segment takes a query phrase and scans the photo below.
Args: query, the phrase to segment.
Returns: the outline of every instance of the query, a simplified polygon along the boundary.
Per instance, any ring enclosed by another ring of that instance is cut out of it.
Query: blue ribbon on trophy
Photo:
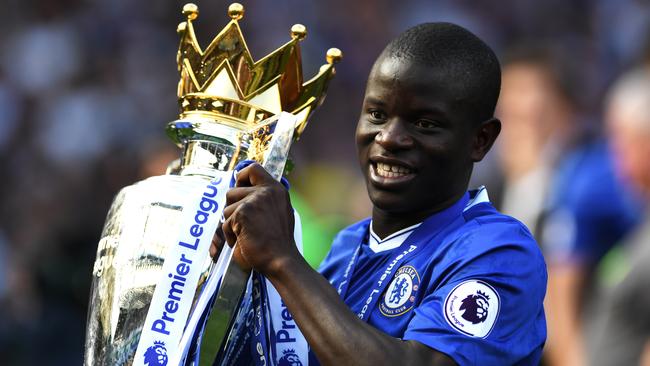
[[[256,355],[255,362],[265,365],[275,365],[290,356],[306,360],[308,356],[308,345],[278,293],[269,281],[260,274],[253,271],[247,283],[246,291],[230,334],[231,338],[219,361],[222,365],[251,363],[243,361]],[[226,252],[219,259],[197,301],[180,343],[178,355],[170,358],[170,365],[200,365],[202,336],[209,316],[225,272],[225,259],[229,256]],[[302,237],[299,213],[295,212],[294,240],[302,253]],[[237,165],[233,176],[238,172],[253,161],[245,161]],[[282,177],[282,183],[289,189],[289,183]],[[234,179],[230,180],[230,186],[234,186]],[[223,248],[230,250],[227,245]]]
[[[224,172],[208,183],[205,191],[197,198],[192,199],[190,204],[184,207],[197,209],[183,212],[182,225],[183,230],[175,241],[176,245],[170,246],[165,256],[161,277],[157,283],[140,338],[134,361],[135,365],[148,363],[154,355],[152,351],[162,352],[161,346],[165,346],[166,356],[173,359],[178,352],[178,340],[182,337],[192,305],[195,289],[202,271],[200,265],[205,259],[205,255],[208,251],[213,234],[216,230],[222,214],[225,197],[231,172]]]

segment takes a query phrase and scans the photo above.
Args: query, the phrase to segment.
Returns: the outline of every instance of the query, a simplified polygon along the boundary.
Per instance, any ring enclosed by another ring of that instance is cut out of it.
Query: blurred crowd
[[[367,72],[384,45],[405,28],[426,21],[452,21],[473,31],[495,49],[503,66],[502,92],[497,113],[503,124],[502,135],[486,160],[476,166],[472,185],[486,185],[496,206],[526,223],[541,244],[550,270],[546,305],[549,334],[544,363],[550,365],[632,365],[650,361],[650,220],[647,213],[650,195],[650,0],[511,0],[489,1],[451,0],[370,0],[348,1],[242,0],[247,12],[241,25],[254,58],[258,59],[288,40],[289,29],[295,22],[307,25],[308,35],[302,46],[305,78],[317,72],[329,47],[338,47],[345,52],[326,100],[291,153],[296,167],[290,178],[295,197],[319,241],[311,243],[311,263],[316,266],[335,230],[368,214],[369,205],[358,173],[353,137]],[[163,172],[180,151],[164,135],[164,125],[177,117],[176,25],[181,21],[181,1],[73,0],[0,0],[0,310],[0,363],[6,365],[66,365],[81,364],[91,270],[102,225],[113,196],[122,187]],[[227,1],[196,1],[201,13],[196,23],[199,41],[204,45],[227,23]]]

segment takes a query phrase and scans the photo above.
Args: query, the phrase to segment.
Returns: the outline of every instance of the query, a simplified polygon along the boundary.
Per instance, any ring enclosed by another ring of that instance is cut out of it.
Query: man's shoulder
[[[536,242],[532,234],[525,224],[513,217],[497,211],[488,201],[472,207],[464,212],[465,223],[457,233],[457,236],[481,239],[484,245],[491,243],[495,245],[504,244],[529,246],[538,247]]]
[[[496,266],[504,261],[510,263],[517,262],[521,263],[525,262],[541,271],[545,269],[546,265],[540,249],[534,237],[523,223],[512,217],[499,212],[488,202],[472,207],[463,213],[465,220],[464,224],[447,237],[437,254],[441,259],[441,264],[446,263],[453,267],[472,266],[477,263],[492,263]]]
[[[597,141],[578,147],[559,163],[558,173],[553,183],[553,190],[551,200],[552,205],[570,206],[576,210],[582,210],[587,214],[597,214],[602,210],[618,210],[624,205],[620,204],[627,199],[629,194],[628,188],[616,173],[610,147],[603,141]],[[600,182],[594,185],[593,182]]]

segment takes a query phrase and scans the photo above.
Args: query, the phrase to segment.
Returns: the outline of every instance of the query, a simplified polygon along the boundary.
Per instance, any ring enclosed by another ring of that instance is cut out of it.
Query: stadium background
[[[82,354],[90,276],[96,245],[111,199],[120,188],[164,171],[164,166],[178,155],[178,150],[164,135],[163,126],[177,116],[176,26],[182,19],[180,1],[74,0],[0,0],[0,294],[0,361],[6,365],[79,365]],[[630,65],[647,60],[650,18],[650,2],[638,0],[525,0],[471,1],[467,0],[347,1],[256,0],[242,2],[247,10],[241,26],[255,60],[284,43],[294,22],[306,25],[309,34],[302,44],[304,76],[312,76],[324,61],[324,51],[336,46],[345,52],[324,104],[314,115],[302,139],[295,146],[292,153],[296,167],[290,178],[312,240],[308,245],[311,264],[317,265],[334,233],[344,225],[367,215],[369,206],[357,167],[353,135],[369,67],[387,41],[409,26],[426,21],[452,21],[470,29],[492,46],[500,57],[517,44],[549,45],[565,64],[574,66],[580,108],[578,117],[588,130],[600,131],[602,98],[612,80]],[[201,13],[196,25],[200,42],[205,45],[227,23],[227,1],[197,1]],[[495,151],[476,170],[475,182],[492,179],[499,166]]]

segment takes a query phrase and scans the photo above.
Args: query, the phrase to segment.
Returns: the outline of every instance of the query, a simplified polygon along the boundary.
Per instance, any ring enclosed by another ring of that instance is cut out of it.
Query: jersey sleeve
[[[458,252],[472,253],[437,271],[449,272],[436,288],[428,290],[409,323],[403,339],[417,341],[449,356],[460,365],[504,365],[523,364],[537,365],[546,336],[543,302],[547,280],[546,267],[537,246],[531,238],[527,244],[485,244],[475,240],[457,243],[453,248],[454,253],[448,253],[448,257],[458,258]],[[491,238],[482,238],[488,242]]]

